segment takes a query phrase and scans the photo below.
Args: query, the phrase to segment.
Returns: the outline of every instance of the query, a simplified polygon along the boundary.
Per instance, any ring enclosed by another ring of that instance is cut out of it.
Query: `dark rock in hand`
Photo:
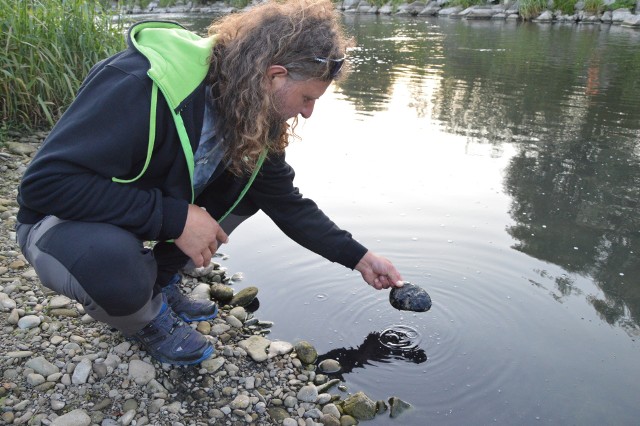
[[[394,287],[390,292],[389,299],[392,306],[399,310],[419,312],[426,312],[431,308],[432,302],[430,297],[425,290],[411,283],[405,282],[403,287]]]

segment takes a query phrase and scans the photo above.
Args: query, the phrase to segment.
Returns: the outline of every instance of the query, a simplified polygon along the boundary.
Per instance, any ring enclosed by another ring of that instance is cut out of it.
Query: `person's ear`
[[[288,73],[288,71],[284,66],[278,65],[272,65],[267,68],[267,70],[266,74],[269,79],[274,79],[280,77],[286,77]]]
[[[267,80],[273,90],[279,89],[285,82],[288,75],[288,70],[284,66],[278,65],[272,65],[267,68],[266,77]]]

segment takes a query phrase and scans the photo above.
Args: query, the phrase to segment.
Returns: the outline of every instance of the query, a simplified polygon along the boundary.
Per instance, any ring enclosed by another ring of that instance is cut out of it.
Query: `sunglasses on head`
[[[341,70],[345,60],[346,56],[339,59],[334,59],[323,57],[316,57],[312,59],[317,62],[330,65],[329,70],[329,76],[331,80],[335,79]]]

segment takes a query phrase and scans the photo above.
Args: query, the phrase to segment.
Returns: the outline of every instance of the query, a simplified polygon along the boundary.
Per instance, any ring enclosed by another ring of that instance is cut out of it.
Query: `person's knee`
[[[76,297],[81,304],[95,303],[111,315],[129,315],[140,309],[151,299],[157,271],[155,262],[151,250],[144,247],[141,241],[132,234],[120,228],[105,224],[88,224],[65,222],[48,231],[37,243],[41,250],[56,259],[68,272],[72,278],[68,284],[72,287],[79,286],[83,291],[69,289],[64,292],[83,296],[84,292],[87,300]]]
[[[99,247],[84,256],[72,270],[72,274],[82,280],[84,289],[94,301],[108,313],[115,316],[130,315],[140,309],[151,299],[157,271],[152,252],[148,249],[131,249],[125,250],[114,244],[107,244],[114,241],[105,241]]]

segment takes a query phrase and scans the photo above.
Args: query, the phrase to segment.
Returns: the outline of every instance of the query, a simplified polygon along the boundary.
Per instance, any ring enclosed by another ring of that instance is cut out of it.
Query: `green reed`
[[[547,0],[521,0],[519,7],[519,13],[523,20],[527,20],[538,17],[541,12],[547,9]]]
[[[30,130],[51,126],[72,101],[84,77],[95,63],[124,47],[123,25],[115,23],[112,16],[104,10],[100,2],[95,0],[0,0],[0,111],[4,129]]]
[[[603,0],[585,0],[585,3],[584,10],[588,12],[595,13],[599,13],[603,11],[605,6]]]
[[[577,0],[554,0],[554,8],[555,10],[559,10],[565,14],[569,15],[573,15],[575,12],[575,6],[577,2]]]

